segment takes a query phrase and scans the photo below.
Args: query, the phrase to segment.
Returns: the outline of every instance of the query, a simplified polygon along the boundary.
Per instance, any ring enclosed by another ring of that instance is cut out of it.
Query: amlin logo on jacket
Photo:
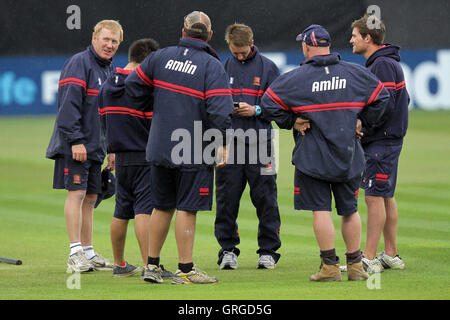
[[[345,89],[346,87],[346,79],[342,78],[341,80],[337,75],[330,80],[320,81],[316,81],[312,83],[312,92],[318,92],[323,91],[334,90]]]
[[[170,70],[177,71],[193,75],[197,69],[197,65],[192,64],[192,61],[188,60],[184,62],[179,61],[175,60],[169,60],[166,64],[165,68]]]

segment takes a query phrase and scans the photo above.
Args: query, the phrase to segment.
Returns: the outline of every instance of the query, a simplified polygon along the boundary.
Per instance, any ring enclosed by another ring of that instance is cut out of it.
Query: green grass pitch
[[[281,229],[281,258],[275,270],[257,270],[257,218],[246,189],[242,200],[238,222],[241,239],[239,269],[234,271],[221,271],[216,264],[219,247],[214,236],[214,211],[198,213],[194,258],[194,262],[202,269],[219,278],[219,284],[202,286],[174,286],[169,282],[159,285],[146,283],[137,276],[121,279],[114,279],[111,272],[98,272],[80,275],[78,288],[70,289],[70,275],[65,273],[67,256],[69,250],[63,211],[66,192],[52,189],[53,161],[45,159],[45,152],[53,127],[54,117],[0,117],[0,256],[21,259],[24,265],[19,266],[0,263],[0,300],[45,299],[95,299],[202,300],[219,299],[230,300],[370,299],[450,299],[450,112],[433,112],[411,111],[410,124],[401,157],[396,197],[399,209],[398,249],[407,266],[403,271],[386,271],[380,275],[377,288],[369,289],[366,282],[348,282],[345,275],[342,283],[312,283],[308,280],[311,273],[316,272],[319,266],[318,247],[313,233],[311,212],[293,211],[293,169],[290,159],[293,144],[291,131],[280,130],[280,162],[278,178],[278,198],[282,222]],[[103,202],[94,214],[94,248],[112,260],[109,228],[114,206],[113,198]],[[162,253],[161,262],[170,270],[175,271],[177,264],[177,252],[172,222],[171,230]],[[126,247],[126,258],[130,263],[140,265],[141,261],[132,223],[130,223]],[[340,219],[333,213],[336,230],[336,246],[338,254],[345,262],[345,248],[340,232]],[[367,216],[363,191],[359,198],[359,210],[363,221],[362,249],[364,247]]]

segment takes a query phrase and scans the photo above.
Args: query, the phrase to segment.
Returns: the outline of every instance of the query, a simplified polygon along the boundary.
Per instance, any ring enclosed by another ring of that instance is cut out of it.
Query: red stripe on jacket
[[[146,119],[152,119],[153,113],[154,112],[144,112],[129,108],[123,107],[105,107],[103,108],[99,108],[99,113],[100,115],[111,114],[126,114]]]
[[[266,92],[266,93],[269,97],[269,98],[283,109],[287,111],[289,110],[289,107],[273,92],[269,87]]]
[[[86,89],[87,93],[87,95],[96,96],[98,96],[99,90],[95,89]]]
[[[377,99],[379,95],[382,91],[384,87],[382,82],[380,81],[377,87],[373,92],[367,103],[368,104],[370,104]]]
[[[303,110],[301,111],[297,111],[294,113],[299,113],[316,112],[324,111],[337,110],[354,109],[361,109],[364,107],[337,107],[333,108],[329,108],[319,109]]]
[[[153,80],[153,86],[158,87],[176,92],[189,95],[195,97],[199,98],[203,100],[205,99],[205,95],[204,92],[203,92],[186,87],[166,82],[159,80]]]
[[[116,70],[116,72],[124,74],[129,74],[133,72],[133,70],[129,69],[125,69],[117,67]]]
[[[204,92],[190,88],[159,80],[152,80],[146,76],[139,66],[136,69],[136,73],[143,82],[149,86],[153,86],[179,93],[188,95],[204,100],[213,96],[227,95],[231,96],[231,92],[230,89],[215,89]]]
[[[387,182],[388,180],[388,178],[389,176],[385,174],[376,174],[376,179],[374,180],[379,181]]]
[[[205,98],[208,98],[214,96],[223,96],[223,95],[227,96],[231,96],[231,90],[229,89],[214,89],[205,92]]]
[[[99,90],[97,89],[92,89],[86,88],[86,82],[80,79],[76,78],[67,78],[59,81],[59,87],[66,86],[64,85],[74,84],[82,87],[86,90],[86,94],[92,96],[98,96]]]
[[[237,89],[233,89],[232,87],[231,91],[233,95],[245,95],[258,96],[262,96],[264,95],[264,91],[262,90],[257,90],[245,88]]]
[[[71,78],[66,78],[59,81],[60,86],[63,83],[68,82],[66,81],[78,83],[83,86],[86,87],[86,83],[85,81],[78,78],[77,78],[69,77]]]
[[[366,104],[363,102],[340,102],[336,103],[324,104],[311,105],[295,107],[292,108],[293,112],[298,113],[310,112],[319,111],[329,110],[344,109],[362,109]]]
[[[397,90],[397,91],[402,89],[405,88],[406,84],[405,81],[403,81],[397,84],[394,82],[383,82],[383,86],[384,85],[386,89]]]
[[[145,74],[140,67],[141,66],[139,66],[135,69],[136,73],[143,82],[149,86],[152,86],[153,84],[152,80],[149,79]]]

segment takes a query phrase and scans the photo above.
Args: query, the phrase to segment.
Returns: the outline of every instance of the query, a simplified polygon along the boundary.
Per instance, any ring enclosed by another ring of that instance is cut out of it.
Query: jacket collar
[[[130,74],[134,71],[130,69],[125,69],[118,67],[117,66],[115,71],[118,73],[120,73],[126,75]]]
[[[254,45],[253,45],[249,54],[246,59],[241,61],[237,59],[237,58],[233,56],[233,57],[236,61],[237,62],[244,64],[252,60],[256,57],[259,52],[258,48]]]
[[[218,55],[214,49],[206,42],[200,39],[188,37],[182,37],[179,42],[178,46],[190,47],[205,51],[212,56],[219,60],[220,60],[219,56]]]
[[[110,66],[112,62],[113,59],[109,60],[102,59],[102,58],[98,56],[94,49],[92,45],[91,44],[88,48],[89,52],[93,55],[96,61],[99,65],[103,67]]]
[[[369,57],[365,63],[366,67],[368,67],[379,57],[383,56],[392,58],[398,61],[400,61],[400,57],[399,53],[400,47],[394,45],[388,44],[384,44]]]
[[[310,64],[318,66],[324,66],[336,64],[340,62],[341,58],[339,54],[335,53],[330,53],[330,54],[314,56],[307,60],[301,63],[301,65],[308,64]]]

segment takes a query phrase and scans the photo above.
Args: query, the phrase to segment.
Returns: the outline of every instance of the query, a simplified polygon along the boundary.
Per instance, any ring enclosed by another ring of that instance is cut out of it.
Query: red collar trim
[[[133,72],[133,70],[129,70],[117,67],[116,70],[116,72],[124,74],[129,74]]]

